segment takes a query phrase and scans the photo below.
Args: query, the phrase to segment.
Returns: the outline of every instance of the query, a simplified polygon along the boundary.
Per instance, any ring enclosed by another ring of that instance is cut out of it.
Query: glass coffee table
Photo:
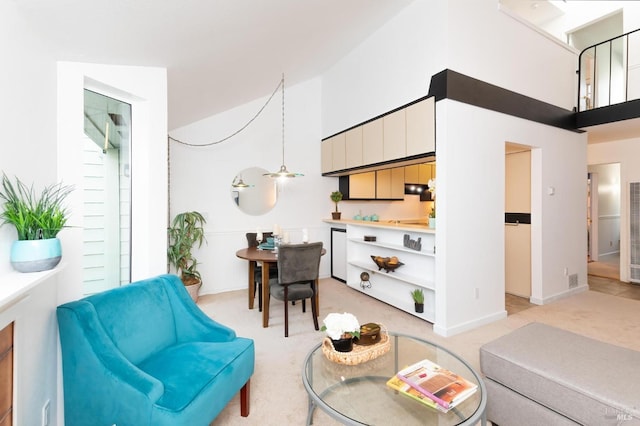
[[[302,374],[303,382],[309,397],[307,425],[312,424],[314,411],[316,406],[333,418],[347,425],[377,424],[428,425],[469,425],[479,423],[486,426],[486,389],[480,375],[464,360],[450,351],[438,345],[416,337],[397,333],[389,332],[390,351],[372,360],[353,366],[340,364],[327,359],[322,350],[322,343],[315,346],[305,358]],[[400,369],[426,358],[478,385],[477,392],[445,414],[401,394],[387,386],[386,382]]]

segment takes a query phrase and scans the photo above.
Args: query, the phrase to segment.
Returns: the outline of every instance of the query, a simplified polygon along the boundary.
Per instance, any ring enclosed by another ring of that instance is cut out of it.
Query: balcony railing
[[[633,31],[586,48],[579,54],[579,63],[578,111],[583,111],[603,107],[636,99],[640,99],[640,28]]]

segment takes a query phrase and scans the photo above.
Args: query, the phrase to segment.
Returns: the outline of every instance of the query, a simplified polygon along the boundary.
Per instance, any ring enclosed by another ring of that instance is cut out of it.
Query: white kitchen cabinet
[[[403,229],[389,225],[364,223],[362,224],[347,224],[347,285],[357,290],[432,323],[435,321],[435,294],[436,290],[435,279],[435,230],[426,228]],[[371,257],[371,255],[385,257],[396,256],[403,265],[392,272],[380,271]],[[410,292],[418,288],[422,289],[425,297],[425,309],[423,313],[416,313]],[[405,233],[413,240],[421,239],[422,249],[418,251],[405,247],[403,243]],[[370,286],[361,282],[360,276],[362,272],[368,272],[370,277]],[[364,235],[376,235],[376,242],[364,241]]]
[[[435,97],[431,97],[406,107],[406,156],[412,156],[431,152],[435,152]]]

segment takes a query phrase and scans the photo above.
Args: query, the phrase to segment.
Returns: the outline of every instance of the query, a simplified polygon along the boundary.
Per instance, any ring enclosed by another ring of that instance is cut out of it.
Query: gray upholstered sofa
[[[540,323],[531,323],[482,346],[480,350],[480,362],[488,393],[487,419],[501,426],[576,425],[640,425],[640,352],[616,346]]]

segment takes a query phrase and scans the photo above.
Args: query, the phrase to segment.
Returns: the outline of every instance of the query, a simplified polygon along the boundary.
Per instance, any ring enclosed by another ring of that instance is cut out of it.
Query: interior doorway
[[[529,300],[532,294],[531,221],[531,147],[509,142],[505,144],[505,293]]]
[[[612,164],[589,165],[587,179],[587,223],[588,235],[587,241],[588,275],[620,280],[620,270],[621,266],[620,253],[621,204],[620,169],[620,163],[610,163]]]

